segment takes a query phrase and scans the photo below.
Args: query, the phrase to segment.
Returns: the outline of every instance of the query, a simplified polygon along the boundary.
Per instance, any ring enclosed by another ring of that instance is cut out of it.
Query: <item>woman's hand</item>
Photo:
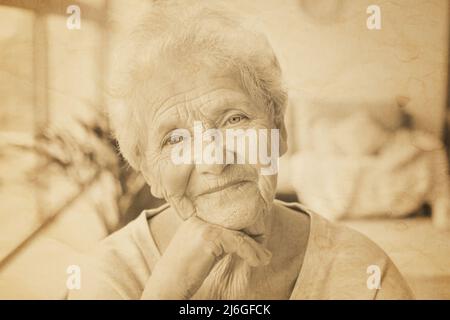
[[[191,217],[183,222],[172,239],[164,254],[156,265],[147,283],[142,296],[143,299],[189,299],[196,293],[217,261],[226,254],[234,253],[247,262],[251,266],[258,266],[267,265],[270,261],[271,253],[260,244],[244,233],[228,229],[208,223],[196,217]]]

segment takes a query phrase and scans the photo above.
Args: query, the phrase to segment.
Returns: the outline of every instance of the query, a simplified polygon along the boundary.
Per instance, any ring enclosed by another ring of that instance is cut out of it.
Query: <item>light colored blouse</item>
[[[310,219],[310,231],[303,263],[292,293],[289,299],[412,299],[413,294],[398,270],[383,250],[362,234],[344,226],[332,223],[319,215],[310,211],[298,203],[287,203],[275,200],[279,204],[308,215]],[[97,247],[79,263],[81,270],[81,289],[68,292],[68,299],[140,299],[147,281],[154,266],[162,255],[148,227],[149,219],[166,209],[170,205],[166,204],[156,209],[145,210],[133,221],[123,228],[101,241]],[[375,288],[378,274],[381,281],[378,289]]]

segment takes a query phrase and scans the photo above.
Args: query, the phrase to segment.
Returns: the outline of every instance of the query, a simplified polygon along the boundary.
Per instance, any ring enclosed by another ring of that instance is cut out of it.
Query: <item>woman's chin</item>
[[[248,210],[248,208],[243,206],[241,209],[234,207],[232,211],[231,208],[216,208],[215,210],[216,212],[208,212],[198,211],[198,217],[212,224],[218,225],[228,229],[235,230],[240,230],[248,228],[256,223],[259,219],[263,217],[263,210]],[[217,212],[221,212],[221,214],[215,214]]]
[[[265,204],[256,186],[250,186],[247,190],[232,191],[236,195],[224,194],[227,190],[222,191],[215,194],[210,194],[205,197],[197,199],[195,202],[198,217],[210,223],[218,225],[228,229],[237,230],[248,228],[258,222],[258,220],[263,218],[266,211]]]

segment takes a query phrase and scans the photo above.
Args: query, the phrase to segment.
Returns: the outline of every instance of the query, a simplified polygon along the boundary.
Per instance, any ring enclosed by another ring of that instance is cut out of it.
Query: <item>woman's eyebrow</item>
[[[204,104],[199,109],[206,117],[212,120],[217,121],[219,117],[234,110],[244,109],[249,110],[251,107],[251,102],[237,99],[230,99],[226,97],[219,99],[210,99],[204,102]],[[179,110],[175,105],[171,107],[161,111],[154,116],[151,122],[152,124],[152,130],[157,138],[161,138],[171,131],[180,127],[184,123],[180,118]],[[191,129],[186,127],[184,129]]]
[[[249,110],[251,104],[247,101],[241,101],[229,99],[225,98],[217,103],[209,103],[201,108],[200,110],[205,114],[215,118],[231,111],[236,110],[242,109]]]
[[[185,104],[189,103],[190,104],[196,101],[201,101],[204,105],[216,99],[210,96],[218,91],[224,90],[221,88],[218,89],[214,89],[207,91],[200,95],[192,94],[192,90],[190,90],[176,94],[176,95],[169,97],[161,102],[159,106],[155,111],[155,117],[158,117],[170,110],[174,107],[180,104]],[[206,100],[202,100],[207,96]],[[191,95],[188,94],[191,93]]]
[[[160,116],[153,119],[152,124],[152,130],[151,130],[154,136],[155,137],[159,140],[163,138],[166,134],[175,129],[179,128],[181,122],[178,115],[174,114],[172,115],[168,113],[165,113],[164,116]]]
[[[159,140],[163,138],[165,136],[171,131],[179,128],[180,127],[176,124],[179,124],[178,121],[168,120],[170,121],[165,121],[157,126],[156,129],[156,136],[158,139]]]

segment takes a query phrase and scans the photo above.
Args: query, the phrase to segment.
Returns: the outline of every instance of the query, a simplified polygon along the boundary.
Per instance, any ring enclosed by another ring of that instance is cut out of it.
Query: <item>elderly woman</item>
[[[287,96],[282,87],[280,66],[265,36],[246,28],[242,22],[226,11],[203,3],[178,4],[169,2],[157,3],[130,35],[124,51],[128,58],[118,66],[115,76],[121,80],[114,90],[115,103],[110,112],[113,127],[123,155],[133,168],[141,172],[155,196],[166,199],[167,204],[157,209],[144,211],[136,220],[101,242],[82,267],[82,289],[71,291],[69,298],[136,299],[336,299],[410,298],[412,294],[396,267],[381,249],[365,237],[345,227],[332,224],[320,216],[295,203],[289,204],[274,200],[276,185],[276,170],[266,170],[274,163],[248,161],[256,150],[247,140],[243,145],[246,150],[239,152],[225,143],[214,143],[215,156],[213,161],[202,161],[192,146],[195,125],[200,126],[203,133],[214,128],[215,140],[227,131],[241,129],[246,132],[276,129],[276,135],[256,135],[259,153],[267,147],[273,155],[283,155],[287,150],[284,118]],[[177,161],[174,150],[183,145],[190,161]],[[245,161],[224,161],[224,155],[246,156]],[[200,147],[209,139],[203,138]]]

